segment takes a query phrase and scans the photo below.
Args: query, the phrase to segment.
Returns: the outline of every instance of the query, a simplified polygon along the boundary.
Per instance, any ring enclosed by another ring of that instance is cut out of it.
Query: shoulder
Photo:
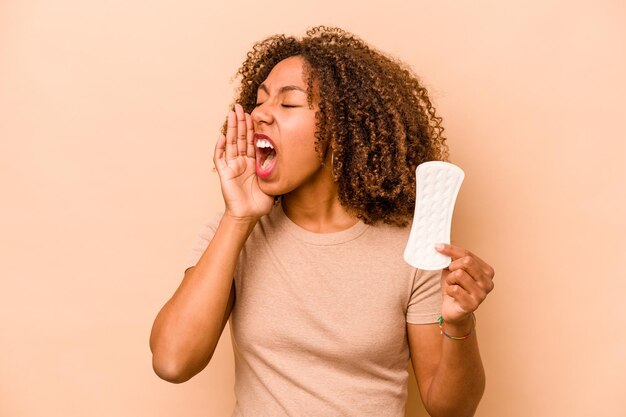
[[[411,229],[410,225],[404,226],[399,226],[391,225],[380,222],[372,225],[368,229],[366,235],[368,239],[372,239],[385,244],[392,244],[395,246],[402,246],[403,250],[407,243]]]

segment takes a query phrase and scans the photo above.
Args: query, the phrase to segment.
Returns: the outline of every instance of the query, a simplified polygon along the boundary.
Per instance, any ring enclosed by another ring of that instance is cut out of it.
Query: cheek
[[[288,154],[285,154],[286,158],[285,162],[290,168],[290,170],[299,171],[309,171],[316,168],[321,163],[315,148],[313,141],[306,141],[302,140],[300,141],[294,141],[293,145],[289,147]]]
[[[296,150],[299,154],[299,158],[303,164],[309,167],[313,166],[317,166],[321,162],[315,146],[315,139],[314,132],[312,129],[310,132],[306,132],[306,134],[301,136]]]
[[[287,135],[290,141],[287,145],[289,146],[291,152],[294,152],[294,157],[297,158],[301,155],[303,157],[312,154],[317,154],[315,151],[315,133],[316,129],[314,117],[307,117],[296,120],[288,126],[289,135]]]
[[[306,146],[309,150],[310,149],[314,150],[316,138],[315,137],[316,129],[315,118],[311,117],[306,124],[303,124],[302,135],[302,146]]]

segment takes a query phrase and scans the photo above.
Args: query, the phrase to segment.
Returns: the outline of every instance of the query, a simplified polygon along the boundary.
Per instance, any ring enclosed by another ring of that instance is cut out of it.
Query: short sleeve
[[[406,319],[407,323],[416,324],[422,324],[435,323],[440,315],[442,299],[441,292],[441,282],[440,282],[442,270],[437,270],[431,271],[418,269],[415,274],[412,288],[407,310]]]
[[[195,266],[208,246],[214,236],[222,216],[222,213],[219,213],[210,220],[204,223],[195,237],[189,249],[186,262],[183,267],[185,271],[189,268]]]

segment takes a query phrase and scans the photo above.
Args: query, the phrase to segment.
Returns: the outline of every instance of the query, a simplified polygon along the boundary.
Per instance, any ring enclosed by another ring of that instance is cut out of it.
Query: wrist
[[[252,216],[235,216],[227,212],[225,212],[221,219],[220,224],[233,232],[239,231],[247,234],[250,233],[258,221],[260,219]]]
[[[470,313],[470,314],[454,321],[450,321],[444,320],[442,316],[439,317],[439,326],[442,334],[451,339],[463,339],[469,337],[473,333],[476,326],[476,319],[474,313]]]

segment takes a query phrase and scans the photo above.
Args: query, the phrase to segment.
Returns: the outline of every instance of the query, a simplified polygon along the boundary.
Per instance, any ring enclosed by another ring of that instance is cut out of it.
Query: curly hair
[[[356,36],[341,29],[319,26],[307,31],[302,39],[277,34],[255,44],[237,73],[241,80],[236,101],[249,113],[255,108],[258,87],[277,63],[291,56],[302,56],[305,63],[305,77],[308,87],[308,103],[312,105],[315,79],[320,108],[316,113],[315,148],[323,162],[329,148],[333,153],[333,176],[338,185],[338,197],[341,205],[369,225],[379,222],[400,226],[407,226],[413,215],[415,204],[415,168],[422,162],[433,160],[448,160],[448,150],[443,133],[444,129],[423,85],[406,65],[373,48]]]

